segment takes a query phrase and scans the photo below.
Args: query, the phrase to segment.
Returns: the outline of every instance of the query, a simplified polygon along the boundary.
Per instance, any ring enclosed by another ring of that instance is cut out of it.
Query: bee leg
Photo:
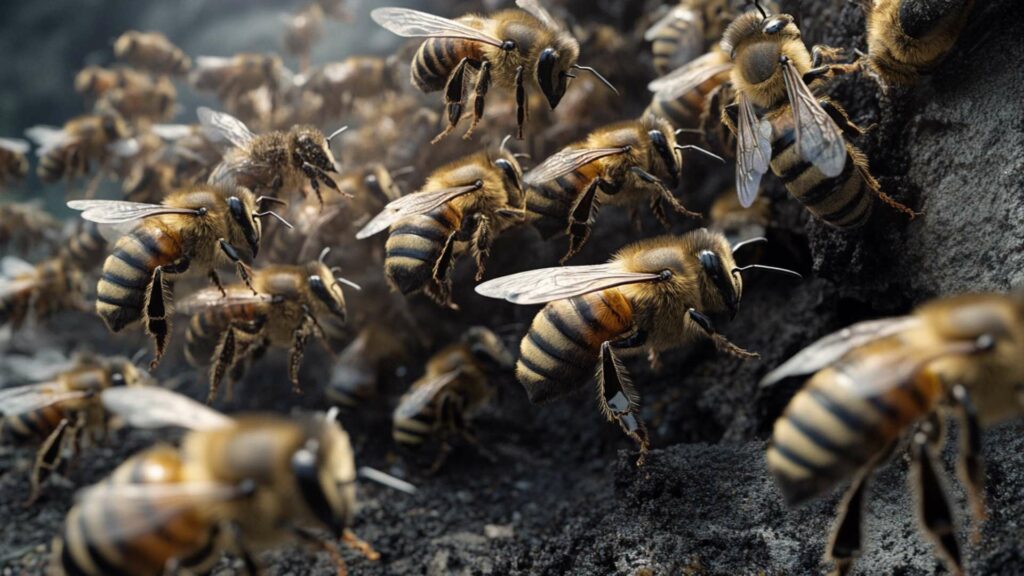
[[[907,215],[911,221],[919,214],[882,191],[879,183],[871,173],[868,166],[868,161],[865,155],[857,149],[851,146],[847,146],[848,152],[856,168],[864,181],[866,186],[885,204],[898,211]]]
[[[848,138],[856,138],[864,135],[866,131],[855,124],[841,107],[830,99],[823,99],[821,102],[821,107],[832,119]]]
[[[313,547],[326,552],[336,567],[338,576],[347,576],[348,572],[347,565],[339,550],[330,542],[311,531],[301,527],[295,527],[291,528],[299,540]]]
[[[517,108],[517,140],[523,140],[523,129],[525,122],[528,117],[528,102],[526,95],[524,81],[524,66],[521,65],[516,68],[515,83],[515,96]]]
[[[302,392],[299,382],[299,373],[304,353],[304,348],[309,336],[309,324],[307,319],[293,332],[293,341],[289,357],[289,378],[292,385],[293,392],[300,395]]]
[[[485,60],[481,64],[478,74],[473,100],[474,114],[470,126],[462,138],[469,141],[474,130],[483,116],[485,107],[485,99],[491,83],[491,63]]]
[[[445,88],[445,100],[448,122],[448,126],[437,136],[430,143],[435,144],[451,133],[457,126],[461,118],[463,110],[463,101],[465,89],[465,71],[469,62],[468,58],[463,58],[452,72],[447,81]]]
[[[38,449],[36,455],[31,475],[31,486],[30,495],[24,503],[24,507],[29,507],[37,501],[41,493],[41,484],[45,479],[60,463],[62,456],[63,439],[70,424],[69,418],[64,418],[58,424],[54,431],[50,433]]]
[[[567,230],[570,242],[568,251],[559,262],[563,264],[578,253],[586,243],[589,238],[592,223],[599,207],[599,202],[597,198],[597,193],[601,180],[598,178],[593,180],[584,192],[577,200],[570,214],[569,223]]]
[[[939,477],[939,471],[929,445],[934,441],[935,429],[929,422],[924,422],[921,427],[914,435],[911,447],[911,475],[920,519],[925,531],[946,561],[950,572],[958,575],[963,574],[959,545],[957,541],[954,519],[947,495]]]
[[[953,387],[952,394],[958,410],[961,424],[959,433],[961,440],[960,454],[958,469],[963,483],[966,488],[967,498],[971,508],[973,522],[971,536],[973,542],[978,543],[980,539],[980,524],[987,517],[984,500],[985,467],[981,452],[981,433],[975,407],[966,388],[958,384]]]
[[[154,270],[145,300],[146,331],[153,336],[155,343],[154,357],[150,364],[149,370],[154,371],[159,364],[165,351],[170,327],[170,321],[166,312],[165,301],[165,286],[163,280],[163,266],[157,266]]]
[[[226,291],[219,277],[218,273],[213,269],[208,270],[208,277],[214,285],[218,288],[221,293],[222,297],[226,297],[227,295]]]
[[[241,259],[237,249],[224,239],[222,238],[218,240],[221,249],[228,259],[236,265],[237,272],[242,280],[252,291],[255,296],[259,294],[251,284],[250,269]]]
[[[245,573],[251,576],[260,576],[262,572],[261,568],[246,544],[244,543],[241,532],[241,528],[236,524],[232,523],[230,527],[232,533],[233,547],[234,551],[239,555],[243,563]]]
[[[868,477],[872,474],[878,463],[887,461],[896,444],[892,444],[860,470],[845,493],[838,507],[827,549],[827,557],[835,563],[834,576],[844,576],[849,573],[862,547],[863,500]]]
[[[684,215],[700,219],[702,215],[688,210],[685,208],[660,179],[637,166],[633,166],[629,170],[644,182],[654,185],[659,191],[659,198],[664,201],[677,212]]]
[[[318,174],[316,168],[307,162],[302,165],[301,169],[308,180],[316,195],[321,209],[322,210],[324,206],[322,195],[320,189]]]
[[[758,353],[753,353],[739,347],[731,342],[722,335],[716,332],[710,318],[692,308],[688,310],[688,317],[701,328],[713,342],[716,348],[720,351],[740,359],[751,359],[760,357]]]
[[[665,213],[662,197],[660,195],[651,198],[650,207],[653,214],[659,222],[668,232],[672,226]]]
[[[638,444],[640,453],[637,462],[638,467],[644,463],[650,444],[646,428],[639,416],[640,407],[638,394],[625,367],[612,350],[612,342],[606,341],[601,345],[600,362],[597,378],[599,390],[598,399],[600,409],[607,419],[618,423],[624,432]],[[616,343],[621,347],[628,347],[627,340]]]
[[[458,231],[449,235],[441,254],[435,264],[433,271],[431,287],[427,292],[439,305],[450,307],[457,309],[451,301],[451,283],[448,275],[454,261],[454,252],[455,242]]]
[[[226,329],[215,351],[216,360],[210,370],[210,385],[206,402],[210,406],[216,398],[219,387],[227,367],[232,365],[234,361],[236,350],[236,339],[235,328],[232,326]]]
[[[376,561],[380,559],[380,553],[375,550],[369,543],[361,539],[349,529],[345,529],[340,540],[348,547],[358,552],[371,561]]]
[[[477,269],[475,280],[478,282],[483,278],[485,270],[485,262],[489,255],[493,238],[491,229],[490,220],[486,215],[482,214],[475,214],[476,224],[471,241],[471,248]]]

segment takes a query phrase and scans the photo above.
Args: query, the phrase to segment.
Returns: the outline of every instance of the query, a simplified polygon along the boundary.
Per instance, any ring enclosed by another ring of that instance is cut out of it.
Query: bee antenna
[[[346,285],[358,291],[362,291],[362,287],[358,284],[345,278],[336,275],[336,281],[333,286],[338,286],[342,284]]]
[[[331,250],[331,246],[326,246],[328,247],[324,247],[318,257],[318,263],[323,264],[327,256]]]
[[[678,144],[673,147],[677,150],[681,151],[689,149],[692,149],[700,152],[719,161],[724,164],[726,162],[725,159],[705,149],[695,145],[678,145]]]
[[[325,417],[328,422],[334,422],[338,420],[338,416],[340,412],[339,408],[337,406],[333,406],[325,412]]]
[[[266,211],[262,212],[254,212],[253,215],[257,217],[261,217],[272,216],[282,224],[291,230],[294,230],[294,226],[281,216],[273,211]]]
[[[405,481],[370,467],[365,466],[358,469],[358,477],[378,483],[389,488],[410,494],[415,494],[417,489],[414,485]]]
[[[681,128],[674,131],[676,136],[684,133],[703,134],[703,131],[699,129],[693,129]]]
[[[139,367],[139,363],[148,350],[144,347],[137,350],[130,359],[131,363]]]
[[[508,134],[503,138],[499,147],[499,151],[502,152],[506,151],[507,144],[510,140],[512,138],[512,134]]]
[[[326,138],[327,142],[331,142],[333,138],[337,136],[342,133],[348,129],[348,126],[342,126],[342,127],[333,132],[331,135]]]
[[[394,177],[402,176],[413,173],[417,169],[413,166],[406,166],[395,170],[391,172],[391,176]]]
[[[731,250],[734,253],[743,248],[750,245],[760,243],[766,243],[768,240],[764,237],[754,237],[740,242],[734,245]]]
[[[755,7],[756,7],[761,14],[763,18],[767,19],[768,15],[764,8],[761,5],[760,0],[754,0]]]
[[[793,276],[802,280],[803,276],[797,272],[788,269],[777,267],[755,264],[744,266],[745,267],[735,267],[732,269],[732,273],[740,272],[741,273],[748,270],[757,269],[782,273]]]
[[[275,197],[269,196],[260,196],[256,198],[256,204],[259,205],[265,202],[268,202],[286,206],[289,205],[287,201]]]
[[[574,64],[571,68],[578,70],[586,71],[591,73],[595,76],[604,84],[610,89],[617,95],[619,95],[619,91],[603,76],[596,70],[591,67]]]
[[[527,153],[516,153],[512,155],[517,159],[524,159],[522,158],[528,159],[532,159],[531,155]]]

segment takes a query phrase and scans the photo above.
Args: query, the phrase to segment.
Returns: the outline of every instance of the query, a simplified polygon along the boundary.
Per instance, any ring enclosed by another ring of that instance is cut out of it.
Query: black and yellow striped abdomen
[[[695,28],[693,22],[689,19],[681,17],[676,17],[666,24],[651,41],[651,47],[655,71],[660,75],[664,75],[670,72],[675,68],[685,63],[683,59],[699,48],[703,38],[700,30]],[[694,16],[699,17],[698,13],[689,13]],[[699,36],[699,40],[695,40],[694,35]]]
[[[526,209],[533,218],[532,224],[541,234],[544,239],[548,239],[568,231],[570,213],[579,196],[583,194],[593,179],[593,175],[579,171],[575,171],[551,181],[545,182],[529,187],[526,194]]]
[[[209,364],[224,332],[233,323],[242,323],[255,321],[261,312],[256,304],[240,304],[232,306],[212,307],[195,314],[191,317],[186,333],[186,344],[185,353],[186,359],[192,366],[197,367],[205,366]]]
[[[424,288],[433,279],[434,269],[442,255],[449,237],[461,227],[461,213],[447,203],[426,214],[411,216],[398,221],[391,229],[386,244],[385,273],[390,283],[403,294],[409,294]]]
[[[58,426],[63,419],[67,417],[67,413],[60,404],[54,404],[45,407],[21,414],[5,415],[0,423],[1,437],[7,438],[16,443],[22,443],[37,444],[43,442]]]
[[[87,173],[89,169],[89,162],[81,146],[76,144],[70,144],[62,146],[58,146],[50,150],[39,158],[37,169],[37,176],[45,183],[54,183],[62,179],[70,180],[81,176]]]
[[[130,234],[118,240],[111,254],[104,263],[102,274],[97,286],[97,312],[112,331],[117,332],[142,318],[146,292],[152,280],[153,272],[157,266],[169,266],[182,256],[182,248],[177,239],[172,237],[161,227],[142,224]]]
[[[633,312],[631,303],[615,288],[549,303],[535,318],[520,347],[520,357],[516,366],[516,376],[525,389],[532,403],[544,402],[568,394],[583,385],[594,375],[602,344],[623,335],[631,329]]]
[[[479,62],[483,55],[476,43],[465,40],[450,38],[431,38],[424,41],[416,53],[411,68],[411,75],[412,83],[420,90],[427,93],[437,91],[444,88],[452,72],[462,59],[466,58],[474,62]]]
[[[439,429],[438,414],[438,408],[435,402],[429,402],[414,414],[401,415],[397,409],[392,421],[392,436],[396,444],[412,447],[420,446],[432,437]]]
[[[117,468],[108,479],[98,485],[71,509],[67,517],[60,545],[55,548],[59,564],[66,575],[103,576],[159,576],[164,574],[169,561],[177,559],[183,568],[208,567],[220,556],[215,544],[216,531],[198,507],[170,511],[161,509],[161,503],[144,498],[120,499],[116,496],[121,486],[143,484],[172,484],[182,481],[183,464],[176,450],[165,446],[151,449],[130,459]]]
[[[65,250],[71,262],[80,269],[89,270],[100,264],[107,249],[108,241],[102,236],[96,223],[83,219],[75,232],[68,240]]]

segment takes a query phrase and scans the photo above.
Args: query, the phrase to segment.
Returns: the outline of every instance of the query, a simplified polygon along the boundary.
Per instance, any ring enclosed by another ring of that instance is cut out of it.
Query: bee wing
[[[529,171],[524,177],[524,182],[529,185],[535,185],[553,180],[570,173],[585,165],[605,157],[626,152],[629,148],[623,147],[617,148],[566,148],[548,158],[540,165]]]
[[[737,99],[739,111],[738,120],[736,187],[740,203],[745,208],[750,207],[756,199],[762,177],[769,169],[771,157],[771,124],[766,120],[758,120],[751,103],[741,92]]]
[[[9,417],[28,413],[68,400],[84,398],[90,395],[88,391],[78,390],[67,390],[62,387],[60,382],[47,382],[9,388],[0,390],[0,415]]]
[[[786,378],[810,375],[834,363],[851,351],[873,341],[893,335],[918,325],[920,321],[914,315],[861,322],[823,337],[805,348],[781,365],[764,376],[760,383],[760,387],[769,387]]]
[[[102,200],[74,200],[67,203],[68,208],[82,211],[82,217],[87,220],[101,224],[122,224],[150,217],[166,214],[176,214],[197,215],[198,211],[191,209],[167,207],[168,206],[124,201]]]
[[[476,292],[484,296],[499,299],[503,299],[516,304],[540,304],[573,297],[614,287],[629,284],[656,281],[661,277],[657,274],[641,273],[621,271],[614,263],[547,268],[514,274],[484,282],[476,287]]]
[[[0,148],[8,150],[17,154],[26,154],[30,149],[30,145],[26,140],[18,139],[4,138],[0,137]]]
[[[553,30],[558,30],[562,29],[562,25],[543,7],[535,0],[516,0],[516,5],[521,9],[529,13],[542,22],[547,27]]]
[[[37,146],[36,155],[41,157],[45,155],[50,151],[68,142],[70,138],[67,132],[63,129],[51,126],[37,125],[27,129],[25,133],[28,138],[36,142]]]
[[[12,256],[4,256],[0,261],[0,276],[10,278],[35,273],[35,268],[31,264],[19,258]]]
[[[367,223],[356,235],[356,239],[364,239],[385,230],[401,218],[413,215],[427,213],[459,196],[478,190],[479,186],[473,185],[429,191],[416,192],[399,198],[391,202],[376,216]]]
[[[380,25],[395,34],[403,37],[456,38],[479,42],[498,47],[502,46],[502,41],[479,30],[453,20],[415,10],[391,7],[374,9],[371,13],[371,18]]]
[[[677,98],[689,92],[718,75],[731,70],[734,65],[730,62],[723,62],[719,53],[711,52],[700,57],[680,67],[661,78],[655,80],[648,84],[648,89],[660,98],[668,100]]]
[[[153,133],[162,139],[169,141],[176,141],[189,136],[194,133],[194,126],[186,124],[155,124],[149,128]]]
[[[844,170],[847,154],[845,142],[840,129],[832,119],[822,108],[818,100],[806,85],[793,64],[787,60],[782,65],[785,83],[794,118],[797,151],[802,159],[813,164],[827,177],[832,178],[840,175]]]
[[[351,62],[347,61],[330,63],[323,66],[321,73],[326,80],[333,84],[339,84],[355,77],[358,68]]]
[[[108,151],[117,156],[124,158],[130,158],[136,156],[142,149],[141,145],[136,138],[127,138],[117,140],[107,145]]]
[[[461,369],[456,369],[420,383],[404,397],[400,401],[394,412],[394,417],[407,419],[414,417],[420,413],[426,405],[430,403],[443,388],[452,382],[462,373]]]
[[[225,138],[235,146],[241,148],[246,146],[256,137],[242,121],[226,113],[214,111],[206,107],[198,107],[197,112],[200,123],[205,131],[209,134],[210,138],[216,141]]]
[[[697,11],[690,7],[676,6],[670,10],[650,27],[646,31],[644,35],[644,40],[650,42],[658,38],[664,30],[674,25],[678,22],[686,22],[685,27],[691,31],[686,34],[681,35],[688,37],[692,33],[693,37],[703,37],[703,19]]]
[[[269,304],[273,302],[273,296],[266,294],[253,294],[252,290],[233,287],[226,288],[227,295],[222,294],[221,290],[216,287],[211,287],[192,294],[175,304],[175,310],[182,314],[191,315],[210,308],[229,308],[237,306]]]
[[[191,430],[207,430],[233,426],[233,419],[178,393],[160,387],[117,387],[105,389],[102,393],[102,401],[107,410],[121,417],[132,427],[145,428],[179,427]]]
[[[924,347],[920,346],[889,346],[883,341],[878,349],[863,350],[859,349],[852,350],[850,355],[839,360],[837,367],[842,377],[834,381],[857,398],[871,398],[910,384],[927,364],[944,357],[959,355],[967,355],[977,351],[977,343],[973,339],[965,341],[953,341]]]

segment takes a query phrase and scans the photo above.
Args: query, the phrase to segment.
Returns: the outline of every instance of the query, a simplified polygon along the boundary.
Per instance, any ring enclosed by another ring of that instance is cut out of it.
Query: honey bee
[[[100,358],[82,357],[66,370],[57,374],[52,380],[0,390],[0,411],[3,436],[16,442],[38,444],[39,447],[31,474],[31,491],[27,504],[36,501],[41,493],[41,485],[48,474],[58,469],[62,462],[75,455],[84,444],[98,442],[107,432],[109,418],[100,400],[100,392],[111,387],[154,384],[149,376],[125,358]]]
[[[310,68],[310,54],[314,45],[322,39],[324,28],[324,13],[322,8],[319,4],[313,3],[294,14],[286,17],[286,29],[284,39],[284,48],[288,54],[298,57],[300,62],[299,69],[304,72]]]
[[[98,285],[96,310],[111,331],[118,332],[140,320],[154,340],[155,352],[150,369],[155,369],[164,353],[169,337],[171,303],[164,276],[176,277],[188,273],[205,272],[217,286],[221,285],[214,267],[224,262],[234,265],[243,281],[249,283],[251,263],[258,253],[262,227],[260,218],[275,214],[263,209],[267,203],[281,201],[264,197],[255,198],[248,189],[198,185],[173,193],[160,205],[117,201],[83,200],[68,202],[70,208],[83,211],[82,218],[100,224],[132,227],[114,245],[112,254],[106,259]]]
[[[250,53],[241,53],[229,58],[206,56],[197,58],[196,66],[189,75],[190,84],[197,90],[215,92],[220,100],[230,107],[234,105],[235,101],[244,94],[263,88],[268,88],[271,94],[277,94],[281,88],[291,82],[288,72],[280,58],[274,55],[265,55]]]
[[[22,181],[27,174],[29,165],[26,155],[30,148],[29,143],[20,139],[0,138],[0,190],[9,185]]]
[[[451,306],[451,282],[448,275],[457,257],[457,243],[467,242],[477,267],[477,281],[482,277],[493,239],[524,218],[523,201],[522,171],[515,156],[505,148],[506,139],[496,154],[483,151],[461,159],[434,171],[420,190],[391,202],[356,234],[356,238],[364,239],[390,228],[386,247],[385,274],[394,288],[406,295],[422,291],[442,306]]]
[[[52,248],[59,242],[61,226],[59,222],[50,214],[44,210],[36,203],[14,203],[12,204],[0,204],[0,251],[6,254],[18,253],[23,254],[41,249],[43,253],[48,254],[52,253]]]
[[[149,131],[165,141],[166,162],[175,167],[175,181],[184,184],[193,184],[205,181],[221,159],[221,153],[204,129],[199,125],[173,124],[158,124],[148,127]]]
[[[156,79],[144,78],[143,82],[127,82],[109,89],[99,96],[94,109],[99,113],[115,113],[131,123],[149,123],[165,121],[174,116],[177,91],[172,81],[166,75]]]
[[[98,66],[89,66],[77,72],[74,82],[76,92],[92,98],[98,98],[112,89],[129,85],[139,85],[149,83],[150,79],[146,74],[130,68],[105,68]]]
[[[721,121],[722,107],[733,98],[730,80],[733,66],[728,54],[718,49],[713,49],[706,54],[673,71],[669,74],[650,83],[648,87],[654,94],[644,114],[665,119],[677,130],[677,141],[698,142],[718,152],[730,155],[735,151],[735,143]],[[696,139],[688,137],[687,133],[700,135]]]
[[[352,19],[351,15],[345,7],[345,0],[315,0],[327,17],[338,20],[348,21]]]
[[[85,310],[85,305],[81,297],[84,291],[83,280],[80,270],[61,257],[56,257],[33,265],[11,256],[6,256],[0,262],[0,327],[9,323],[14,331],[20,329],[29,317],[39,321],[43,320],[58,312],[66,310]]]
[[[105,258],[109,242],[101,232],[98,225],[93,222],[82,220],[75,224],[58,254],[62,258],[71,263],[76,268],[84,272],[88,272],[98,267]]]
[[[665,204],[677,212],[698,219],[700,214],[688,211],[671,192],[679,185],[683,167],[681,150],[692,148],[721,159],[695,146],[683,146],[676,144],[674,131],[666,121],[651,116],[637,121],[628,121],[598,129],[582,141],[571,145],[549,158],[526,174],[526,208],[535,227],[547,238],[566,231],[570,238],[568,253],[561,259],[563,263],[580,251],[589,237],[591,225],[601,204],[633,206],[647,200],[656,216],[668,227]]]
[[[225,294],[215,287],[192,294],[178,305],[179,312],[192,316],[188,326],[186,357],[193,366],[204,366],[211,363],[208,403],[213,403],[224,374],[229,373],[232,382],[242,378],[251,359],[261,357],[268,347],[290,349],[289,376],[294,390],[300,393],[299,372],[306,343],[312,334],[327,340],[321,320],[333,316],[342,324],[347,316],[345,298],[341,287],[343,283],[356,287],[346,280],[336,276],[337,268],[329,269],[324,261],[330,249],[324,249],[319,260],[296,266],[273,266],[255,271],[252,280],[252,291],[245,285],[227,286]]]
[[[688,63],[705,52],[706,48],[718,40],[733,17],[730,0],[681,0],[677,6],[673,7],[645,32],[644,39],[651,43],[655,69],[659,75],[665,75],[670,71]]]
[[[276,131],[255,135],[239,120],[226,113],[216,112],[202,106],[197,110],[201,123],[209,132],[227,139],[233,146],[226,155],[222,163],[215,168],[209,179],[210,183],[242,186],[257,191],[266,191],[277,195],[282,189],[287,192],[305,190],[305,182],[309,182],[322,206],[321,184],[337,191],[339,186],[329,174],[337,172],[337,164],[330,147],[331,140],[343,131],[345,126],[327,137],[319,130],[311,126],[295,126],[287,132]]]
[[[164,575],[169,568],[204,574],[228,549],[242,557],[248,573],[260,573],[255,555],[265,550],[296,541],[329,553],[340,574],[346,573],[345,563],[335,545],[317,532],[328,528],[336,538],[375,561],[380,555],[348,529],[356,508],[356,470],[348,434],[329,416],[309,414],[290,418],[271,415],[247,415],[231,418],[176,393],[155,387],[107,389],[101,397],[106,408],[139,428],[181,427],[187,431],[178,448],[160,444],[128,459],[105,480],[83,491],[68,515],[60,540],[54,545],[53,563],[58,573],[98,576],[102,574]]]
[[[379,377],[385,359],[399,353],[397,340],[380,325],[372,324],[361,330],[355,339],[339,354],[331,373],[331,377],[325,391],[326,398],[333,404],[343,409],[352,409],[377,394]]]
[[[730,188],[719,193],[709,210],[709,219],[713,229],[725,235],[729,240],[734,242],[745,239],[764,236],[772,218],[772,206],[769,198],[761,196],[748,208],[741,207],[734,189]]]
[[[650,445],[646,429],[639,415],[640,397],[618,355],[654,354],[709,338],[718,350],[741,359],[758,357],[730,342],[715,329],[712,317],[722,314],[736,315],[744,287],[741,273],[751,269],[764,269],[799,276],[796,272],[758,265],[738,267],[733,254],[753,241],[730,246],[723,235],[700,229],[681,236],[654,237],[626,246],[604,264],[540,269],[495,279],[476,286],[479,294],[520,304],[545,304],[522,342],[516,372],[532,403],[542,403],[571,393],[587,383],[598,366],[598,403],[606,419],[617,423],[640,446],[640,464]]]
[[[385,94],[398,92],[400,88],[398,63],[395,57],[352,56],[341,61],[328,63],[314,68],[308,73],[295,80],[303,94],[311,94],[317,96],[320,102],[320,115],[325,119],[335,119],[344,117],[350,113],[354,102],[360,99],[378,99]]]
[[[835,102],[814,95],[807,83],[831,73],[830,65],[820,63],[834,50],[816,45],[813,59],[801,39],[800,31],[789,14],[769,15],[746,13],[733,22],[723,36],[722,47],[733,59],[732,83],[737,94],[735,103],[728,106],[722,118],[737,136],[737,160],[736,187],[742,206],[748,206],[756,199],[761,178],[770,166],[791,193],[816,218],[835,228],[850,229],[863,225],[871,214],[875,197],[913,218],[914,212],[885,194],[869,171],[867,157],[843,137],[863,134]],[[754,106],[768,111],[765,118],[758,120]]]
[[[860,549],[864,485],[875,469],[886,461],[901,439],[910,436],[911,480],[923,526],[953,574],[963,574],[954,516],[944,483],[940,455],[944,441],[944,415],[960,419],[959,471],[975,521],[975,535],[984,515],[984,470],[980,446],[981,429],[1024,412],[1024,368],[1018,359],[1024,351],[1024,296],[1019,293],[962,295],[937,300],[920,306],[912,315],[858,323],[817,341],[764,378],[762,387],[790,377],[810,377],[776,422],[767,457],[768,467],[788,502],[795,505],[822,494],[839,482],[852,480],[841,503],[827,552],[841,575],[849,572]]]
[[[615,92],[614,87],[595,70],[578,64],[579,44],[569,31],[534,0],[517,0],[518,10],[502,11],[491,16],[467,15],[455,20],[403,8],[378,8],[370,16],[380,25],[399,36],[413,38],[426,38],[412,62],[412,83],[423,92],[444,91],[448,125],[435,142],[454,131],[463,114],[463,100],[468,82],[467,72],[475,77],[472,123],[464,137],[468,139],[483,116],[486,95],[492,83],[502,89],[515,91],[518,139],[522,140],[523,126],[528,114],[526,84],[536,84],[553,110],[559,104],[575,71],[585,71],[593,74]]]
[[[72,180],[90,173],[92,163],[99,163],[104,169],[114,156],[133,156],[138,150],[137,144],[131,137],[130,127],[119,115],[111,113],[84,115],[71,119],[61,128],[37,126],[31,128],[25,133],[38,144],[39,163],[37,167],[37,175],[43,182],[52,183],[61,179]]]
[[[486,327],[477,326],[469,329],[458,342],[442,349],[427,362],[424,375],[414,382],[400,400],[393,414],[393,438],[396,443],[409,447],[418,447],[431,438],[439,440],[441,448],[433,469],[440,469],[450,450],[449,440],[454,437],[460,437],[475,445],[477,441],[471,430],[470,422],[475,412],[493,396],[494,388],[488,381],[488,375],[513,370],[516,360],[497,335]]]
[[[163,34],[159,32],[150,32],[128,31],[120,36],[114,43],[114,53],[117,59],[133,67],[146,70],[155,74],[182,76],[186,74],[192,66],[191,58],[175,45]]]

